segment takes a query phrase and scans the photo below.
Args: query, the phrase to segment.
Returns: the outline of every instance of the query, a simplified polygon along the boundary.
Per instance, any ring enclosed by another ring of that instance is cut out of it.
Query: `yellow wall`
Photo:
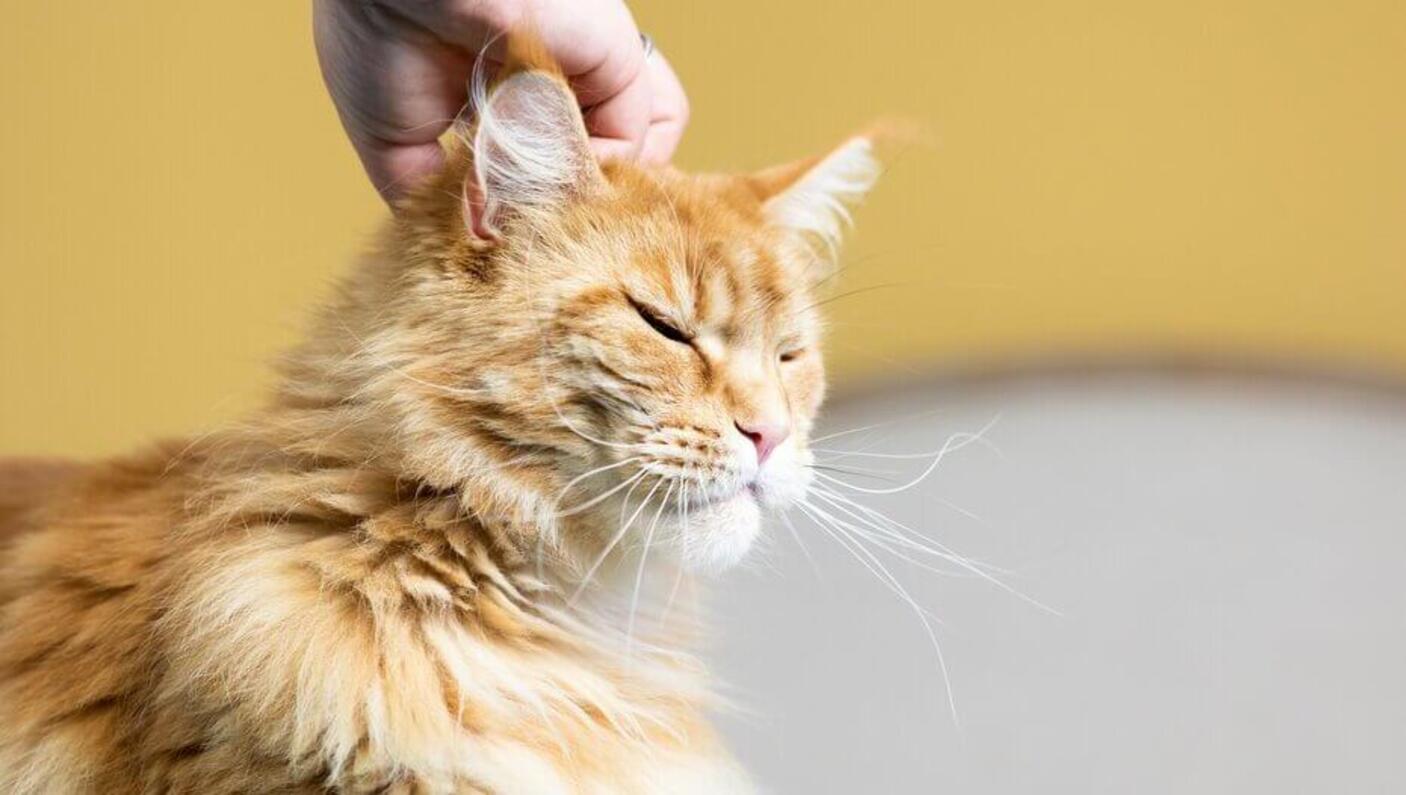
[[[843,377],[923,362],[987,363],[1036,353],[1177,350],[1260,354],[1406,373],[1406,2],[1378,2],[868,2],[636,2],[636,14],[676,64],[692,93],[696,119],[680,160],[687,166],[718,168],[758,165],[821,148],[876,116],[902,114],[926,124],[935,144],[904,149],[861,219],[845,287],[897,285],[837,300],[833,356]],[[262,362],[294,335],[303,311],[364,240],[381,211],[342,138],[317,76],[305,1],[234,3],[145,0],[125,3],[8,3],[0,29],[0,379],[0,452],[94,453],[115,450],[156,435],[197,429],[249,406],[267,381]]]

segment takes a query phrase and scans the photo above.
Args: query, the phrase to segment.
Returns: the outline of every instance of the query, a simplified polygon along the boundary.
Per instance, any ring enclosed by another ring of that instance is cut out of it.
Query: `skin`
[[[428,176],[442,170],[445,156],[439,140],[467,104],[467,85],[480,54],[489,70],[497,67],[503,56],[504,33],[530,27],[564,72],[583,112],[592,150],[599,158],[624,158],[659,164],[668,162],[679,142],[688,119],[688,102],[677,76],[661,53],[646,54],[632,15],[620,0],[314,0],[314,33],[322,74],[345,129],[375,188],[392,203]]]

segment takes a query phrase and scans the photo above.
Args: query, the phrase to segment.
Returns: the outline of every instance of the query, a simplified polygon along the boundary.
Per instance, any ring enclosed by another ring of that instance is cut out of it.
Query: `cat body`
[[[753,790],[708,724],[709,680],[692,653],[698,634],[692,580],[742,558],[766,515],[796,500],[809,483],[807,436],[824,391],[813,286],[824,277],[845,210],[875,176],[867,140],[856,137],[829,156],[745,176],[695,176],[623,163],[595,164],[575,102],[554,67],[522,38],[440,175],[415,192],[285,363],[269,405],[234,427],[98,464],[0,470],[0,603],[0,792],[744,793]]]
[[[188,449],[166,448],[73,475],[45,507],[42,532],[27,534],[6,563],[3,591],[7,627],[0,662],[4,674],[0,777],[5,792],[321,792],[329,781],[344,792],[747,792],[700,715],[706,699],[701,671],[687,662],[624,657],[608,646],[597,652],[592,628],[552,623],[545,591],[522,549],[467,519],[454,496],[408,493],[394,478],[326,458],[314,469],[252,439],[211,438]],[[208,473],[208,455],[260,458],[241,479],[266,479],[256,497],[226,490],[228,472]]]

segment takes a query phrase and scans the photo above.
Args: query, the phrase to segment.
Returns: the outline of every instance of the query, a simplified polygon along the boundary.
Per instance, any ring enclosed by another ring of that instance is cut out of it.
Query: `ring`
[[[640,33],[640,38],[643,50],[645,60],[648,60],[655,50],[655,46],[652,37],[645,33]]]

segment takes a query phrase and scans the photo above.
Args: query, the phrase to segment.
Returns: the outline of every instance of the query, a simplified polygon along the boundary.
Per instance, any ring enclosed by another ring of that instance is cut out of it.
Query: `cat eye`
[[[785,363],[793,361],[799,357],[804,353],[804,349],[794,349],[792,350],[784,351],[779,356],[780,362]]]
[[[668,339],[683,344],[691,344],[693,338],[663,318],[657,313],[637,301],[630,299],[631,303],[641,317],[658,333]]]

